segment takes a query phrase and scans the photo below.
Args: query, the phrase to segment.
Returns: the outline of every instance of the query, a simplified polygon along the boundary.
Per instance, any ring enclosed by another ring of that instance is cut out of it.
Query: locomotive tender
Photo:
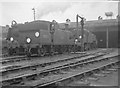
[[[12,54],[13,54],[13,52],[18,54],[20,53],[24,53],[28,55],[26,56],[31,56],[33,54],[37,54],[39,56],[44,56],[46,54],[50,54],[52,55],[56,53],[71,52],[72,50],[72,52],[76,50],[76,51],[80,51],[81,49],[81,39],[82,41],[81,34],[81,30],[75,30],[77,29],[71,30],[73,31],[59,29],[59,26],[57,22],[53,20],[53,22],[46,21],[40,20],[35,20],[37,21],[27,22],[23,24],[17,24],[16,21],[12,21],[12,27],[9,29],[8,34],[8,39],[12,42],[13,42],[15,46],[13,48],[13,44],[9,49],[9,53]],[[84,50],[88,50],[96,47],[97,43],[97,41],[96,36],[87,30],[84,30],[84,35],[83,39],[84,45]]]

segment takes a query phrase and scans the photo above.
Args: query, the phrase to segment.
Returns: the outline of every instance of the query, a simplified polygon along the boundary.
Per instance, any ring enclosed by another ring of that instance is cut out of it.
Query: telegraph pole
[[[82,19],[81,20],[80,23],[81,21],[81,37],[82,35],[81,42],[81,51],[84,51],[84,43],[83,45],[84,41],[83,43],[84,39],[83,41],[84,37],[84,17],[82,17],[77,14],[76,19],[76,23],[77,29],[78,31],[78,18]],[[77,35],[77,37],[78,37],[78,36]]]
[[[34,16],[34,22],[35,20],[35,8],[32,8]]]

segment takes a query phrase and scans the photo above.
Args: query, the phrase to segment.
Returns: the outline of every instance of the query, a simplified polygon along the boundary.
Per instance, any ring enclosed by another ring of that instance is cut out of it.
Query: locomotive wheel
[[[32,55],[28,52],[27,51],[27,56],[30,57]]]
[[[96,43],[92,43],[94,44],[94,49],[98,48],[97,47]]]
[[[8,51],[9,56],[10,55],[13,55],[13,49],[10,47]]]
[[[31,49],[28,49],[28,51],[26,53],[29,58],[31,55]]]
[[[76,53],[77,51],[77,46],[74,46],[73,48],[73,52]]]
[[[69,47],[68,49],[68,53],[71,53],[71,49]]]
[[[91,44],[92,48],[93,50],[94,48],[94,43]]]
[[[54,47],[52,47],[50,53],[51,57],[52,56],[55,54]]]
[[[68,48],[68,53],[71,53],[72,51],[72,47],[70,45]]]
[[[84,44],[84,51],[87,51],[88,49],[88,45],[86,44]]]
[[[44,56],[45,54],[46,53],[44,48],[38,48],[38,56]]]
[[[70,49],[70,53],[73,52],[74,52],[74,46],[71,46]]]
[[[38,48],[38,56],[41,56],[41,50],[42,49]]]
[[[64,48],[62,46],[60,49],[60,54],[63,54],[64,52]]]
[[[6,47],[2,49],[2,54],[8,55],[8,50],[9,52],[8,47],[7,49]]]
[[[63,53],[66,53],[67,51],[67,47],[65,45],[63,48]]]
[[[41,56],[45,56],[46,52],[45,48],[39,48],[38,51],[38,55]]]
[[[63,53],[66,53],[67,51],[67,47],[66,46],[62,46],[61,50],[62,48],[61,52]]]
[[[19,48],[17,48],[19,47],[15,48],[15,52],[18,56],[19,52]]]

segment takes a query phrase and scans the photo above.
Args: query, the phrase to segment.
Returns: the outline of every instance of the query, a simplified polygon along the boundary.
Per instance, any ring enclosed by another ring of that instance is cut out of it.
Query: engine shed
[[[85,28],[86,29],[90,31],[96,35],[98,43],[98,47],[101,48],[115,48],[120,47],[120,40],[118,38],[120,37],[119,33],[120,35],[120,29],[119,31],[120,23],[120,19],[106,19],[102,20],[98,20],[86,21],[84,26]],[[76,27],[76,22],[71,22],[70,25],[66,25],[65,23],[61,23],[60,26],[62,29],[72,30],[73,29]],[[79,24],[79,28],[81,28],[80,22]]]

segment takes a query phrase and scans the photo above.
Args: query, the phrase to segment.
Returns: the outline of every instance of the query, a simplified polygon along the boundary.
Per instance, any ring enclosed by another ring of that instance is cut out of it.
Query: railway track
[[[70,72],[68,71],[71,70],[73,68],[75,69],[76,67],[80,67],[80,68],[90,64],[92,64],[103,61],[105,62],[105,60],[107,64],[111,63],[113,62],[111,59],[110,61],[112,62],[108,62],[109,58],[109,56],[107,57],[98,58],[98,56],[96,56],[97,59],[86,60],[82,62],[80,60],[75,62],[71,63],[68,64],[68,63],[64,65],[60,66],[59,66],[45,70],[41,71],[35,71],[31,73],[18,76],[10,78],[7,78],[2,80],[4,86],[5,85],[11,85],[26,86],[31,86],[29,82],[30,80],[30,82],[34,81],[33,83],[33,87],[42,86],[49,85],[49,83],[53,83],[56,82],[61,79],[64,78],[63,75],[64,73],[64,75]],[[45,79],[47,79],[48,77],[49,81],[50,82],[45,81]],[[117,61],[118,60],[114,61],[115,63],[119,62]],[[78,71],[74,71],[77,72],[78,74]],[[114,54],[113,56],[115,56]],[[44,79],[41,79],[42,78]]]
[[[11,64],[17,62],[21,62],[19,63],[23,62],[27,61],[25,60],[29,61],[33,59],[34,58],[29,58],[26,56],[12,56],[8,57],[0,57],[3,59],[0,59],[0,63],[3,65],[9,64],[10,63]],[[114,50],[112,49],[107,50],[105,49],[98,49],[98,52],[104,52],[102,51],[106,52],[109,51],[110,52]],[[85,53],[81,53],[80,51],[81,56],[82,55],[87,54]],[[96,50],[93,50],[93,52],[96,52]],[[76,52],[76,53],[73,54],[80,54]],[[88,53],[90,53],[89,50]],[[40,59],[39,57],[38,59]],[[72,53],[72,52],[71,51],[71,53]],[[36,59],[37,59],[37,58],[36,57]]]
[[[46,83],[42,85],[40,85],[42,87],[46,86],[50,86],[50,85],[54,86],[52,85],[57,86],[95,86],[91,84],[91,81],[96,81],[100,79],[98,78],[105,77],[109,74],[111,74],[112,71],[116,71],[119,69],[115,67],[119,64],[120,64],[120,62],[118,61],[112,61],[114,62],[106,63],[105,63],[101,65],[96,66],[96,65],[93,67],[89,68],[89,67],[82,70],[77,73],[74,73],[69,76],[65,78],[63,78],[59,80],[48,83]],[[39,86],[38,84],[37,86],[36,84],[36,87]],[[73,81],[73,85],[72,84]],[[75,84],[76,83],[78,84]]]
[[[59,72],[58,69],[56,73],[56,71],[50,72],[47,74],[43,76],[42,77],[44,78],[41,78],[41,76],[37,78],[35,77],[33,77],[29,80],[32,82],[28,82],[28,81],[22,84],[22,86],[28,86],[32,86],[36,88],[41,87],[49,86],[52,85],[56,85],[56,84],[61,86],[60,82],[61,83],[63,83],[62,86],[64,86],[66,84],[66,80],[67,82],[72,80],[73,81],[76,79],[74,78],[78,76],[85,77],[90,74],[94,74],[96,76],[105,76],[103,75],[95,73],[105,68],[106,67],[110,67],[111,65],[118,64],[118,61],[115,61],[110,63],[105,63],[101,65],[96,66],[95,64],[95,66],[90,68],[90,69],[87,68],[82,70],[78,68],[77,67],[77,71],[74,67],[76,67],[76,65],[71,66],[67,67],[62,67],[64,68],[59,69]],[[88,83],[83,83],[86,84],[88,85]],[[18,86],[21,86],[21,85],[18,84]],[[83,68],[86,64],[82,67]],[[82,79],[84,79],[83,77]]]
[[[27,60],[29,59],[25,56],[11,56],[7,57],[2,57],[2,59],[0,61],[1,64],[5,64],[10,63],[17,62],[25,60]]]
[[[49,65],[53,63],[61,62],[73,59],[75,59],[75,57],[73,57],[69,58],[60,60],[50,61],[40,63],[36,63],[36,62],[40,62],[42,60],[38,60],[33,63],[34,62],[27,62],[27,64],[25,63],[23,64],[19,63],[12,65],[7,65],[3,66],[3,69],[2,67],[1,72],[3,72],[7,71],[20,69],[27,68],[35,66],[39,66],[37,65],[44,67],[47,65]],[[84,57],[90,54],[87,54],[79,56],[80,57]],[[29,63],[31,64],[28,64]]]
[[[55,64],[58,64],[59,62],[60,65],[66,63],[64,64],[69,63],[67,64],[74,62],[75,62],[75,60],[79,58],[86,57],[86,59],[82,58],[84,59],[78,59],[82,62],[84,62],[88,60],[94,59],[94,58],[102,56],[106,54],[107,53],[100,53],[96,52],[98,53],[87,54],[79,56],[73,57],[68,58],[60,60],[52,61],[44,63],[35,63],[24,65],[18,65],[20,64],[14,65],[10,65],[9,67],[9,65],[2,68],[1,71],[2,74],[5,75],[8,73],[9,74],[11,70],[13,72],[18,71],[16,72],[21,71],[28,70],[41,68],[41,66],[43,70],[46,66],[48,66],[46,67],[51,66]],[[94,55],[90,57],[89,58],[90,55]]]
[[[34,64],[39,65],[41,64],[41,66],[48,65],[46,64],[51,64],[57,62],[61,62],[70,60],[78,58],[83,57],[90,55],[94,55],[95,53],[99,53],[99,51],[97,52],[87,53],[80,55],[71,56],[65,55],[68,57],[60,58],[59,57],[53,58],[55,57],[47,58],[48,59],[44,58],[43,59],[37,58],[32,59],[34,58],[29,59],[31,58],[25,58],[21,60],[21,59],[23,56],[21,56],[17,57],[17,60],[13,58],[16,58],[14,57],[10,58],[10,60],[8,61],[12,62],[14,60],[19,61],[15,63],[16,62],[14,62],[10,64],[2,64],[1,73],[3,71],[10,70],[12,68],[13,71],[16,67],[18,70],[18,67],[22,68],[26,67],[30,67],[31,63],[32,65],[36,65]],[[105,51],[106,55],[108,52],[106,53]],[[8,57],[7,59],[9,59]],[[19,57],[20,59],[18,59]],[[37,62],[38,64],[36,64]]]
[[[3,54],[0,54],[0,57],[6,57],[8,55],[4,53],[5,54],[1,53]]]
[[[4,65],[12,64],[18,62],[23,63],[21,62],[29,61],[33,60],[33,57],[21,56],[14,56],[10,57],[6,57],[1,59],[3,60],[0,60],[0,64],[1,63]],[[41,59],[44,57],[40,57],[38,58],[39,57],[34,57],[34,59]],[[82,54],[80,55],[82,55],[86,54],[84,53]],[[46,57],[48,56],[43,56]]]
[[[50,62],[41,64],[37,65],[39,64],[35,65],[36,64],[24,67],[13,68],[12,66],[12,69],[6,70],[3,72],[2,73],[3,75],[1,76],[7,75],[7,76],[4,77],[8,77],[8,75],[6,74],[9,74],[9,77],[13,77],[11,78],[19,76],[26,74],[30,74],[28,73],[32,74],[37,70],[41,71],[42,72],[43,71],[52,69],[56,67],[56,68],[64,65],[71,64],[74,62],[73,61],[69,62],[65,62],[67,63],[63,62],[64,63],[60,62],[59,61],[59,65],[58,62],[54,62],[50,63],[52,62],[48,63]],[[91,56],[93,57],[86,58],[86,60],[85,59],[81,60],[79,60],[79,61],[83,62],[85,62],[88,58],[88,60],[91,59],[92,59],[96,56]],[[77,61],[75,62],[78,62],[78,59]],[[42,65],[42,69],[41,67]]]

